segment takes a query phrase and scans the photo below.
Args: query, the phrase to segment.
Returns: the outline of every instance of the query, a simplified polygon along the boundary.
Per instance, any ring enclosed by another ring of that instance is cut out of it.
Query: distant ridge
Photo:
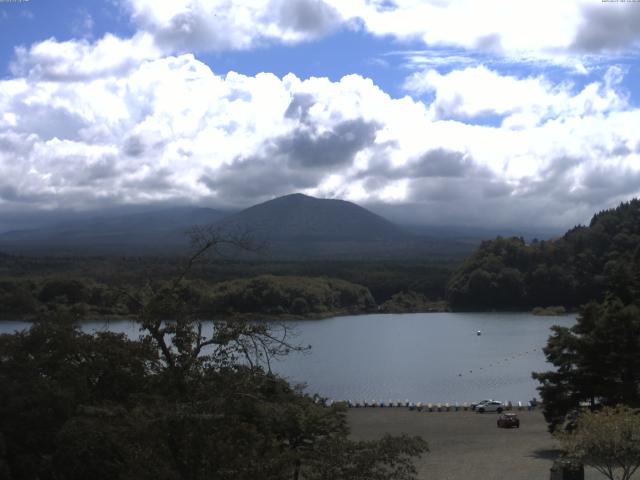
[[[235,213],[200,207],[175,207],[141,213],[79,218],[36,229],[11,231],[0,235],[0,250],[11,254],[80,256],[85,255],[171,255],[185,253],[190,245],[185,232],[195,225],[212,225],[223,230],[247,230],[255,239],[268,244],[263,254],[239,257],[260,260],[357,260],[361,261],[380,260],[436,259],[440,260],[459,259],[471,253],[481,239],[457,235],[446,237],[420,232],[411,232],[354,203],[342,200],[317,198],[297,193],[276,198]]]
[[[71,255],[80,254],[137,254],[146,252],[154,254],[187,246],[186,231],[195,225],[215,223],[228,213],[201,207],[175,207],[150,212],[104,216],[65,221],[51,226],[36,229],[11,231],[0,235],[0,248],[16,252]]]

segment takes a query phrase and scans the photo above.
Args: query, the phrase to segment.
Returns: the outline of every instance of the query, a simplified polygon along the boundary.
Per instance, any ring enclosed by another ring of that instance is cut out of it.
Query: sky
[[[640,1],[584,0],[505,1],[501,0],[225,0],[0,0],[0,226],[55,213],[189,204],[236,210],[292,192],[354,201],[399,222],[415,224],[568,228],[587,221],[594,213],[640,195]]]

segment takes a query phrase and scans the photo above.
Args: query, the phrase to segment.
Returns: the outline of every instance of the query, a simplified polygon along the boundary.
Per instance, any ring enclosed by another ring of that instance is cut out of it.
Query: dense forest
[[[294,315],[356,313],[370,311],[376,309],[376,303],[367,288],[341,280],[332,279],[265,275],[258,277],[216,283],[210,290],[205,292],[200,304],[204,313],[214,315],[224,314],[228,316],[237,313],[282,315],[287,314]]]
[[[361,302],[364,309],[373,302],[367,290],[338,280],[267,277],[219,283],[209,290],[199,290],[202,282],[188,278],[198,258],[225,239],[206,239],[172,277],[146,282],[136,287],[111,288],[115,295],[103,301],[124,301],[141,327],[141,337],[135,341],[111,332],[83,334],[76,323],[85,317],[78,305],[95,295],[95,286],[74,280],[47,281],[39,290],[39,301],[54,300],[55,308],[39,311],[30,330],[0,336],[0,390],[4,395],[0,408],[0,478],[12,480],[149,479],[183,480],[218,479],[292,479],[409,480],[415,478],[414,458],[427,451],[427,445],[420,437],[386,436],[377,441],[351,441],[343,405],[327,405],[323,399],[306,393],[270,372],[270,361],[293,350],[307,349],[292,343],[286,325],[276,326],[266,322],[246,322],[240,319],[199,320],[204,298],[224,309],[249,308],[252,301],[260,306],[290,304],[290,308],[320,309],[327,305],[337,308]]]
[[[267,316],[320,316],[368,312],[376,309],[376,303],[367,288],[341,280],[322,278],[263,275],[258,277],[220,282],[211,284],[201,280],[185,282],[180,289],[181,296],[201,318],[215,318],[221,316],[232,318],[238,315]],[[12,282],[8,281],[0,282],[0,303],[5,317],[28,318],[63,310],[81,318],[94,317],[132,316],[137,314],[137,308],[123,292],[122,288],[96,283],[82,282],[74,279],[52,278],[40,282],[28,281]],[[160,281],[153,287],[160,291],[172,287],[169,281]],[[146,286],[130,287],[128,291],[145,290]]]
[[[640,201],[633,200],[614,209],[597,213],[588,226],[577,226],[558,239],[526,242],[522,237],[501,238],[483,242],[474,254],[460,265],[421,259],[411,262],[310,261],[290,262],[244,261],[233,259],[204,262],[193,267],[189,284],[184,287],[202,313],[211,316],[228,313],[319,316],[343,313],[364,313],[380,305],[380,310],[387,312],[446,310],[445,298],[453,310],[528,310],[538,307],[561,307],[572,310],[592,300],[602,301],[607,291],[628,303],[640,289]],[[136,314],[117,292],[123,288],[143,288],[151,279],[155,282],[169,279],[179,269],[183,259],[173,256],[127,257],[31,257],[0,254],[0,316],[4,318],[26,318],[62,306],[82,315],[96,316]]]
[[[273,262],[211,261],[194,266],[186,289],[203,315],[212,316],[234,312],[263,314],[272,316],[289,314],[315,316],[343,313],[362,313],[385,303],[385,311],[418,311],[425,304],[431,307],[433,302],[444,300],[446,282],[453,270],[453,265],[427,262],[406,263],[314,262]],[[135,313],[121,293],[123,287],[134,290],[143,288],[149,283],[171,279],[185,259],[174,257],[33,257],[0,255],[0,317],[9,319],[28,318],[59,308],[71,309],[81,316],[130,316]],[[403,295],[404,303],[397,302],[398,295]],[[407,299],[416,301],[407,306]],[[395,295],[396,301],[388,302]]]
[[[640,281],[640,200],[635,199],[610,210],[595,214],[588,226],[576,226],[560,238],[548,241],[534,241],[527,243],[521,238],[499,238],[483,242],[476,252],[458,268],[448,284],[448,301],[454,310],[484,310],[488,309],[519,310],[551,306],[561,306],[572,309],[593,300],[602,302],[607,291],[627,303],[638,296]]]
[[[343,405],[326,405],[323,399],[305,393],[268,371],[268,360],[300,347],[289,343],[285,332],[263,323],[212,321],[213,333],[205,338],[201,323],[194,320],[188,299],[183,298],[180,286],[174,282],[173,287],[150,295],[130,294],[139,307],[137,319],[144,329],[140,340],[128,340],[124,335],[107,332],[84,334],[73,323],[77,318],[57,312],[48,318],[41,316],[31,329],[12,335],[0,335],[0,391],[4,392],[0,410],[0,478],[11,480],[158,479],[174,480],[227,479],[289,479],[414,480],[413,458],[427,451],[427,444],[420,438],[386,436],[376,441],[359,442],[350,440]],[[162,321],[169,313],[176,321]]]

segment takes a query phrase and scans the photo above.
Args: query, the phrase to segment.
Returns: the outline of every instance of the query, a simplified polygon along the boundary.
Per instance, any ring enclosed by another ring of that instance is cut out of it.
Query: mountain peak
[[[297,192],[277,197],[262,203],[277,202],[319,202],[330,199],[327,199],[315,197],[301,193]]]
[[[407,241],[407,235],[393,223],[353,203],[342,200],[317,198],[300,193],[292,193],[251,207],[231,215],[205,208],[195,207],[179,207],[147,212],[115,216],[91,217],[35,230],[11,232],[0,235],[0,248],[8,247],[12,252],[37,251],[76,254],[80,251],[97,253],[144,252],[174,251],[187,246],[185,231],[193,225],[214,224],[228,228],[239,227],[250,232],[255,239],[268,241],[275,256],[282,253],[298,258],[316,255],[329,257],[342,252],[358,253],[394,249],[391,245],[398,245],[397,241]]]
[[[396,225],[362,207],[348,201],[333,199],[321,199],[299,193],[293,193],[250,207],[226,219],[224,223],[228,226],[240,226],[250,228],[257,237],[272,240],[297,241],[301,240],[316,241],[366,241],[383,240],[402,237],[404,235]]]
[[[298,192],[294,192],[296,193],[293,193],[274,198],[274,200],[281,199],[285,199],[289,198],[291,199],[298,198],[303,199],[301,198],[307,199],[311,199],[318,200],[318,198],[316,197],[311,196]]]

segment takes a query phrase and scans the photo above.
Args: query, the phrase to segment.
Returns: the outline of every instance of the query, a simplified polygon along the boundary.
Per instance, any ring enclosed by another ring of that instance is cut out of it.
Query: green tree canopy
[[[184,287],[187,274],[204,253],[223,245],[244,246],[241,240],[200,232],[195,252],[172,282],[149,283],[142,289],[121,292],[135,308],[141,328],[141,339],[134,341],[112,333],[85,334],[63,317],[48,318],[21,333],[0,336],[0,429],[0,473],[9,480],[151,479],[176,480],[270,480],[311,478],[401,480],[416,478],[412,459],[428,450],[421,438],[389,437],[373,442],[358,442],[350,440],[343,406],[326,406],[322,399],[304,393],[270,372],[269,360],[299,347],[288,342],[287,329],[275,329],[268,324],[233,321],[211,321],[207,330],[194,307],[194,299]]]
[[[559,435],[563,447],[569,458],[592,467],[597,470],[610,480],[630,480],[632,476],[640,466],[640,411],[623,406],[616,407],[605,407],[602,411],[594,412],[586,411],[579,416],[575,430]]]
[[[539,390],[543,399],[545,416],[552,430],[565,423],[568,415],[576,412],[585,401],[592,409],[599,405],[613,406],[619,404],[640,407],[640,308],[634,304],[626,305],[619,299],[611,297],[601,304],[591,303],[583,308],[574,326],[569,328],[555,326],[544,350],[547,359],[556,369],[552,371],[534,373],[533,377],[541,383]]]
[[[608,291],[627,303],[632,301],[640,291],[640,200],[634,199],[615,208],[595,214],[588,226],[578,226],[568,231],[561,237],[547,241],[535,241],[527,243],[521,238],[498,238],[494,240],[483,242],[473,255],[458,268],[449,281],[447,295],[452,308],[460,310],[477,309],[505,309],[543,307],[558,305],[574,308],[593,300],[603,301]]]

